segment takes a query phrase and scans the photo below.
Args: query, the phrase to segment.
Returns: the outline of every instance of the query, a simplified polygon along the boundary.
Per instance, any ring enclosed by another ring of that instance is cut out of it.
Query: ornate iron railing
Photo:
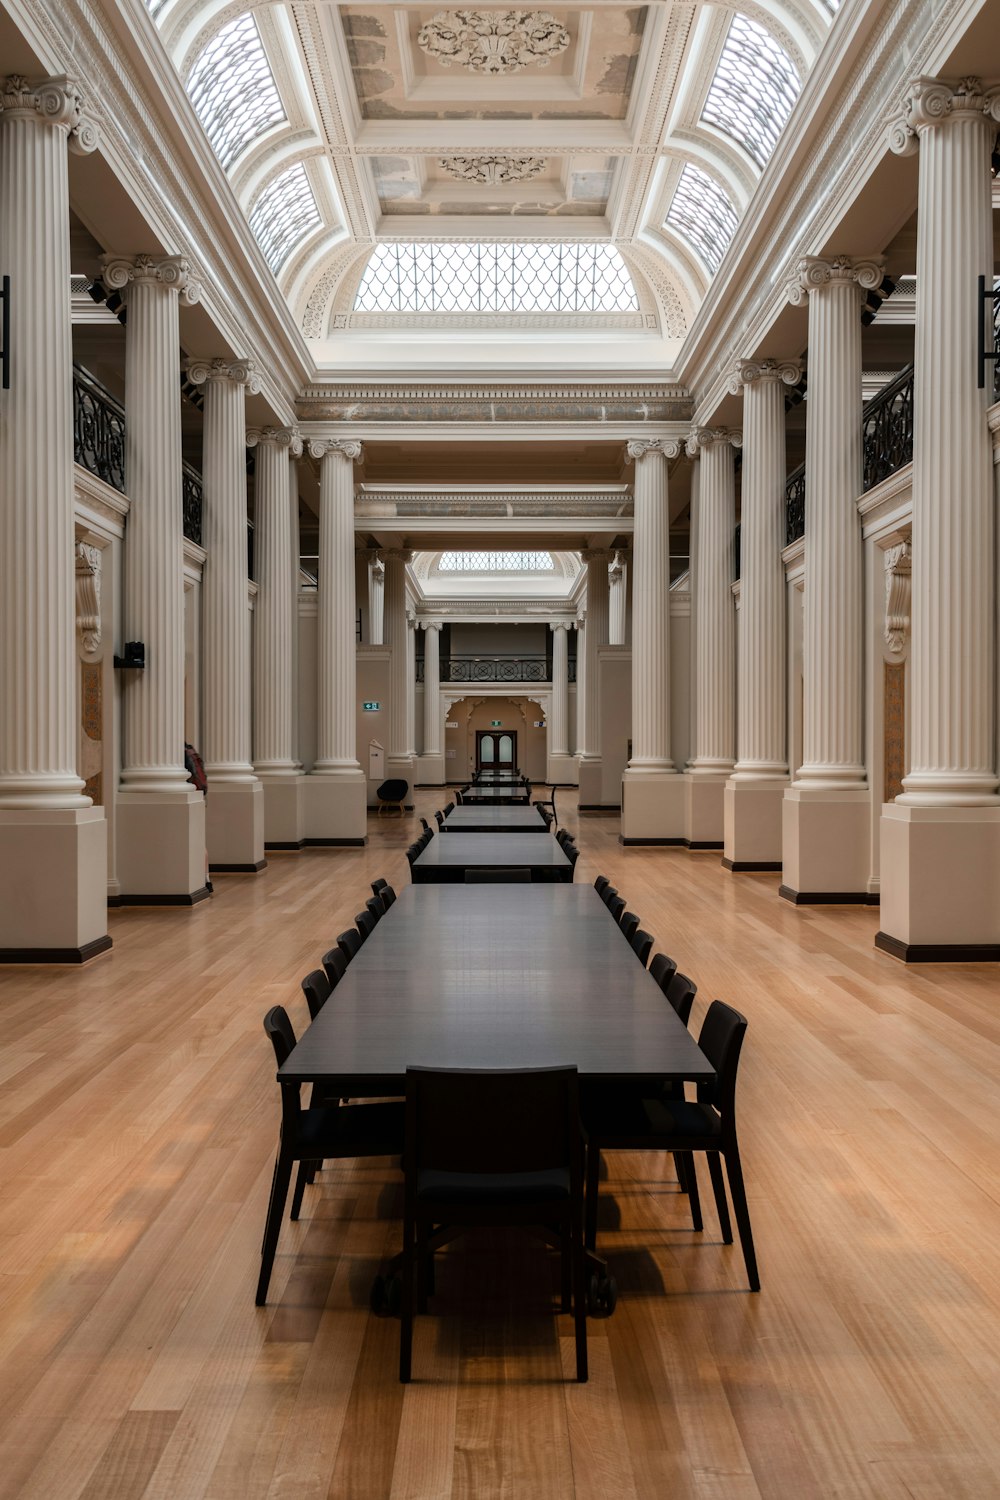
[[[125,418],[123,409],[106,390],[85,371],[74,366],[73,387],[74,429],[74,458],[76,463],[121,493],[126,493],[125,456]]]
[[[738,581],[741,577],[741,523],[737,523],[734,533],[734,581]]]
[[[186,462],[182,466],[183,530],[185,538],[200,546],[202,537],[202,478],[192,466]]]
[[[804,535],[805,527],[805,465],[803,464],[787,477],[785,490],[786,504],[786,529],[785,546],[789,545]]]
[[[912,460],[913,451],[914,373],[911,364],[864,405],[862,420],[863,470],[863,491],[867,491]]]
[[[474,656],[466,654],[454,654],[440,657],[440,682],[504,682],[509,683],[532,682],[549,682],[552,678],[551,660],[543,655],[501,656]],[[424,681],[424,661],[419,659],[416,664],[416,681]],[[569,681],[576,681],[576,662],[570,658],[568,665]]]

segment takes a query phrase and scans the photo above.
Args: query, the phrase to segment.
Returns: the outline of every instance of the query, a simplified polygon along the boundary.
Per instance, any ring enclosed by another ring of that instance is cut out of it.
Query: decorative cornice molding
[[[210,359],[190,359],[186,361],[184,367],[191,381],[195,384],[201,384],[207,381],[227,381],[246,387],[251,394],[257,394],[261,389],[261,378],[253,361],[248,359],[229,359],[218,357]]]
[[[246,434],[246,447],[252,448],[263,444],[267,444],[286,449],[290,457],[297,458],[302,455],[304,447],[302,435],[297,427],[277,428],[268,426],[263,428],[248,428]]]
[[[88,112],[81,87],[76,80],[66,75],[29,79],[21,75],[13,74],[6,77],[0,85],[0,114],[23,118],[35,117],[39,123],[49,124],[66,132],[69,150],[78,155],[87,155],[95,150],[99,141],[99,130],[96,118]]]
[[[766,358],[753,360],[739,360],[730,373],[728,387],[730,393],[736,395],[745,386],[761,382],[780,382],[790,386],[797,384],[803,372],[803,362],[799,360],[785,360],[779,361]]]
[[[346,460],[352,461],[361,459],[363,455],[363,446],[361,441],[330,438],[310,438],[307,443],[309,456],[314,459],[322,459],[329,455],[338,455]]]
[[[932,77],[918,77],[911,83],[900,114],[889,126],[888,143],[894,154],[904,156],[913,155],[918,151],[919,137],[927,130],[945,125],[957,119],[979,116],[985,125],[1000,122],[1000,86],[985,88],[978,77],[966,77],[954,83]]]
[[[201,293],[201,285],[194,277],[190,260],[183,256],[160,257],[141,254],[132,257],[110,254],[101,257],[102,279],[108,288],[116,290],[126,289],[129,283],[155,284],[177,292],[183,305],[190,306],[198,303]]]
[[[739,429],[696,427],[691,432],[684,447],[688,457],[695,458],[707,448],[715,446],[731,446],[738,449],[742,447],[742,433]]]
[[[834,285],[856,285],[860,299],[862,292],[879,288],[885,275],[885,261],[883,257],[854,257],[839,255],[831,257],[805,256],[800,258],[786,288],[787,300],[794,305],[801,305],[806,299],[807,295]]]

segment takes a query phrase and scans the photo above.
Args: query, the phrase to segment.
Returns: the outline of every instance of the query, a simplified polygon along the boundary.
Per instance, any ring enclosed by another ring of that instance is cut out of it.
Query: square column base
[[[410,789],[404,805],[408,809],[412,810],[413,806],[412,793],[416,779],[417,756],[391,756],[387,754],[385,762],[385,780],[398,779],[406,781]]]
[[[578,785],[579,775],[577,758],[569,753],[548,754],[546,761],[546,780],[553,785],[573,786]]]
[[[603,785],[603,771],[602,762],[599,757],[580,757],[578,763],[579,811],[598,810],[605,806],[602,795]]]
[[[626,769],[622,778],[621,842],[625,844],[685,845],[686,841],[686,809],[687,796],[684,776],[672,771],[633,771]]]
[[[694,850],[705,849],[722,849],[724,826],[724,795],[728,772],[716,774],[687,772],[683,777],[686,788],[686,840],[688,847]]]
[[[206,886],[206,797],[194,788],[171,793],[119,791],[117,806],[117,865],[119,884],[118,905],[192,905],[209,895]]]
[[[335,774],[314,773],[304,778],[304,843],[308,846],[364,846],[367,841],[367,781],[360,767],[355,771],[339,772]]]
[[[259,777],[263,788],[264,812],[264,850],[296,850],[302,847],[304,819],[303,809],[305,776],[295,774],[270,776],[265,774]]]
[[[885,803],[880,821],[881,929],[875,939],[876,947],[907,962],[999,961],[1000,949],[1000,807],[927,807]]]
[[[222,873],[253,873],[265,869],[264,840],[264,795],[261,783],[255,779],[247,782],[211,782],[206,796],[206,825],[210,870]]]
[[[782,838],[783,883],[778,894],[796,904],[877,904],[878,898],[867,893],[871,870],[871,792],[867,789],[837,791],[788,788],[784,792]]]
[[[424,754],[417,757],[414,772],[415,784],[424,787],[444,786],[446,780],[445,767],[445,758],[442,752],[431,754]]]
[[[0,963],[80,963],[112,947],[107,921],[107,825],[102,807],[67,810],[0,810]]]
[[[739,779],[726,782],[724,794],[724,841],[723,866],[733,871],[780,871],[782,867],[782,826],[784,794],[789,784],[786,779],[763,779],[756,781]]]

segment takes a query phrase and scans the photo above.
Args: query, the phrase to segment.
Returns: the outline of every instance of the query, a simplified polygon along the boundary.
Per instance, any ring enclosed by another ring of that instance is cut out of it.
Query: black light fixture
[[[976,304],[978,364],[978,389],[984,389],[986,385],[986,377],[987,363],[991,361],[996,365],[1000,358],[1000,351],[997,347],[995,332],[993,347],[988,349],[986,343],[986,306],[991,303],[994,314],[990,321],[995,330],[995,307],[1000,297],[1000,286],[987,287],[985,275],[979,275],[978,280],[978,294]]]
[[[0,315],[0,389],[10,389],[10,309],[11,303],[10,276],[5,274],[0,283],[0,302],[2,302],[2,315]]]
[[[143,670],[146,666],[144,641],[131,641],[124,644],[124,652],[122,656],[114,655],[113,664],[116,669],[134,669]]]

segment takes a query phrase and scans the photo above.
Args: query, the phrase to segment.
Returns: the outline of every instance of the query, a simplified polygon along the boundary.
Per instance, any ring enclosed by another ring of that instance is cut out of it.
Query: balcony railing
[[[869,490],[913,459],[913,420],[914,372],[911,364],[864,405],[862,420],[863,470],[863,492]]]
[[[805,465],[803,464],[789,475],[786,481],[785,495],[786,501],[786,527],[785,546],[789,545],[804,535],[805,525]]]
[[[186,462],[182,466],[183,528],[184,537],[200,547],[202,538],[202,478],[192,466]]]
[[[125,423],[124,410],[104,388],[80,367],[74,367],[73,385],[74,437],[74,458],[76,463],[121,493],[126,493],[125,458]]]
[[[476,656],[465,654],[454,654],[440,657],[440,682],[496,683],[549,682],[552,678],[551,659],[543,655],[499,656]],[[419,659],[416,664],[416,680],[424,682],[424,661]],[[569,681],[576,681],[576,663],[571,659],[568,664]]]

